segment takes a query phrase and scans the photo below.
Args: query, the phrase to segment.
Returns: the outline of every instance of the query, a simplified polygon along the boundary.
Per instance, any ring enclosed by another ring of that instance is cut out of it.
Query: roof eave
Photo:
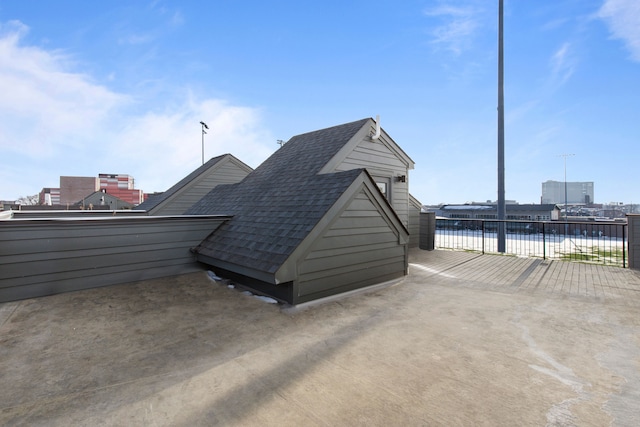
[[[376,126],[375,120],[369,118],[362,126],[349,140],[325,165],[319,172],[321,174],[334,172],[336,169],[356,147],[361,141],[371,137],[371,128]],[[414,169],[415,163],[399,146],[388,134],[384,129],[380,129],[383,137],[378,140],[386,145],[388,149],[394,153],[402,162],[406,164],[408,170]]]
[[[242,265],[225,261],[198,253],[196,253],[196,258],[198,261],[216,268],[227,270],[240,275],[250,277],[270,284],[277,285],[284,282],[275,278],[277,277],[273,274],[258,270]]]

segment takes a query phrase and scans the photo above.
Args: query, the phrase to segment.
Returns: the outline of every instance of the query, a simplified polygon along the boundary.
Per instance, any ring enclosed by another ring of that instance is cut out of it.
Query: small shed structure
[[[408,267],[409,217],[408,171],[414,167],[414,163],[373,119],[369,118],[296,136],[292,138],[240,183],[216,187],[185,213],[193,215],[228,215],[232,217],[194,249],[198,260],[211,266],[220,275],[234,279],[263,293],[292,304],[297,304],[406,276]]]
[[[74,204],[75,207],[86,210],[113,210],[132,209],[133,205],[115,196],[108,193],[104,190],[100,190],[92,193],[83,198]]]
[[[135,210],[146,210],[148,215],[179,215],[183,213],[215,187],[222,184],[231,184],[239,182],[247,176],[253,169],[232,155],[224,154],[211,159],[195,170],[166,191],[162,193],[150,196],[146,201],[136,207]]]

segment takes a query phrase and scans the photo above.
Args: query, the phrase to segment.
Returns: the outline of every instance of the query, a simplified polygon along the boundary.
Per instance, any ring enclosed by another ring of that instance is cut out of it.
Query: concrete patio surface
[[[231,425],[256,426],[421,426],[425,425],[556,426],[640,426],[640,276],[631,269],[460,252],[411,250],[410,275],[395,285],[297,310],[286,310],[210,280],[204,271],[188,275],[0,304],[0,426],[190,426]]]

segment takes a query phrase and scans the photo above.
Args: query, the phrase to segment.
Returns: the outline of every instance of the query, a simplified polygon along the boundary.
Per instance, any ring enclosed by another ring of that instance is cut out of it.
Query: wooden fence
[[[201,269],[190,250],[231,217],[226,216],[116,217],[107,218],[23,219],[0,220],[0,302],[50,295],[65,292],[183,274]]]

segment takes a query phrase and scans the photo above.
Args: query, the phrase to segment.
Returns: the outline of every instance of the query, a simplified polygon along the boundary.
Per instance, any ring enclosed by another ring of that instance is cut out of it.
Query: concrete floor
[[[418,426],[427,425],[640,426],[640,276],[634,271],[617,268],[457,252],[413,250],[409,276],[397,285],[299,310],[285,310],[210,280],[204,272],[183,276],[0,304],[0,425],[95,426],[197,425],[298,426]]]

